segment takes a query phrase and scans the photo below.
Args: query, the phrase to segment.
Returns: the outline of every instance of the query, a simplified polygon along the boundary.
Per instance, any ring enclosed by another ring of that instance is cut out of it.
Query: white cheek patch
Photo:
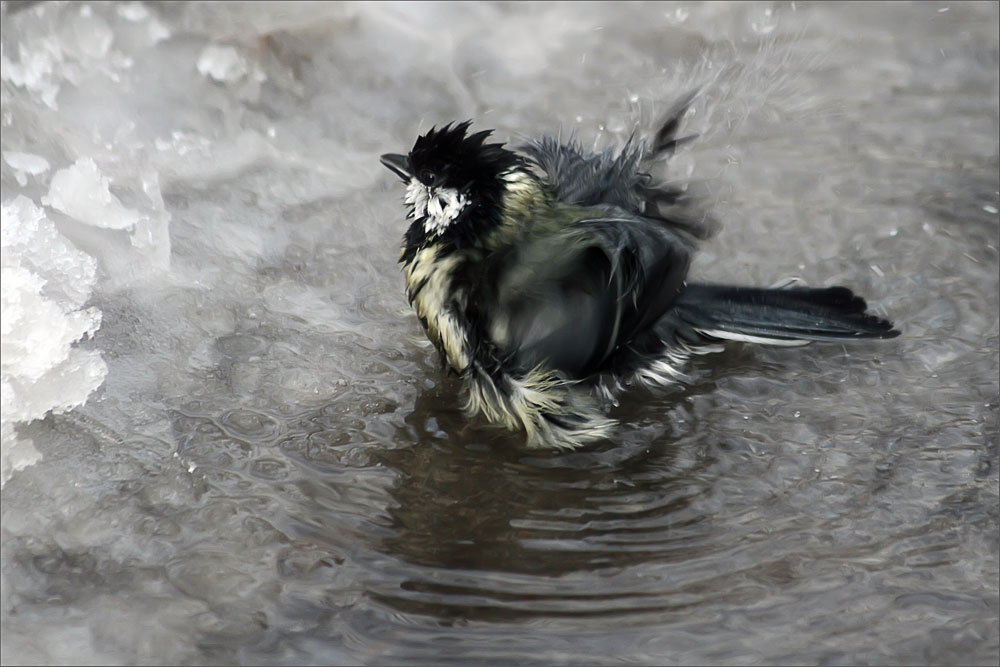
[[[404,202],[412,208],[412,214],[414,218],[418,219],[426,215],[427,202],[429,198],[428,189],[416,179],[412,177],[407,186]]]
[[[406,204],[412,206],[412,216],[416,219],[424,218],[424,229],[426,233],[432,236],[439,234],[456,220],[468,203],[468,197],[452,188],[429,188],[414,178],[409,182],[404,200]]]

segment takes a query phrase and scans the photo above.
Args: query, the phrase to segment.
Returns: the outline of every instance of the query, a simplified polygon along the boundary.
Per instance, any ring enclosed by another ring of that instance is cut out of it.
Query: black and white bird
[[[466,411],[525,434],[527,447],[572,448],[610,436],[615,426],[604,407],[632,380],[655,386],[684,380],[683,367],[689,356],[722,350],[722,344],[731,341],[797,346],[809,342],[891,338],[898,335],[891,322],[867,312],[866,302],[846,287],[808,288],[760,288],[686,282],[690,258],[703,229],[690,214],[692,204],[681,187],[655,182],[647,171],[652,161],[669,155],[686,137],[675,136],[690,97],[676,106],[651,142],[629,140],[619,154],[586,152],[574,140],[564,143],[548,136],[531,142],[516,152],[486,140],[492,131],[469,133],[470,121],[433,129],[417,139],[408,155],[384,154],[380,161],[404,181],[411,224],[405,233],[401,257],[409,301],[446,367],[464,379],[468,392]]]

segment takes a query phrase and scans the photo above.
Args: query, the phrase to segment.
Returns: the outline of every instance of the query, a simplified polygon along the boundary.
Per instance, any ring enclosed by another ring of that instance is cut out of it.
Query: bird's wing
[[[694,139],[697,135],[677,137],[682,119],[697,94],[697,89],[680,98],[667,113],[657,133],[649,142],[630,137],[618,153],[609,148],[599,152],[586,151],[573,136],[564,143],[559,137],[548,136],[530,140],[519,148],[544,175],[544,179],[561,202],[581,206],[612,206],[640,217],[657,219],[699,239],[709,238],[717,226],[697,200],[689,195],[687,186],[655,181],[649,172],[655,160],[673,155],[677,147]]]
[[[583,378],[599,371],[616,348],[652,326],[672,304],[682,285],[689,263],[690,249],[683,237],[659,221],[624,216],[581,220],[563,230],[516,246],[491,258],[478,296],[484,307],[485,329],[501,356],[525,372],[538,365],[559,371],[569,378]]]
[[[645,144],[630,138],[617,156],[609,149],[596,153],[585,152],[573,137],[566,144],[554,137],[542,137],[522,146],[521,150],[545,173],[547,181],[554,191],[558,199],[566,203],[587,206],[610,204],[641,215],[642,200],[634,192],[641,185],[645,185],[649,178],[640,168],[645,153]]]

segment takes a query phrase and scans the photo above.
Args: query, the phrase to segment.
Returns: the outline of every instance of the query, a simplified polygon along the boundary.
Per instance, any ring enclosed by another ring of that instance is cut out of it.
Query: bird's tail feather
[[[892,338],[900,335],[891,322],[868,312],[865,300],[845,287],[811,288],[798,287],[782,289],[754,288],[704,284],[691,284],[678,297],[675,313],[686,326],[688,336],[678,330],[681,338],[693,337],[685,342],[696,344],[729,340],[778,345],[797,345],[812,341],[839,341]]]

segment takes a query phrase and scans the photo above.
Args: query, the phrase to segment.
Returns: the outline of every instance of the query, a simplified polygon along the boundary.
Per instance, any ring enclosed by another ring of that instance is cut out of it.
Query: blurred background
[[[998,27],[998,3],[176,3],[4,2],[0,4],[2,245],[2,659],[5,664],[870,664],[997,664],[998,611],[998,293]],[[695,279],[769,285],[794,276],[813,286],[847,284],[903,331],[896,341],[786,349],[736,348],[695,362],[688,387],[628,393],[613,415],[623,423],[614,441],[574,453],[526,452],[515,437],[463,419],[458,383],[445,377],[407,304],[396,260],[406,224],[399,181],[378,163],[379,153],[404,151],[429,127],[467,118],[512,144],[541,133],[574,133],[586,147],[620,146],[632,131],[648,132],[674,100],[700,88],[683,132],[699,133],[657,176],[696,183],[722,228],[693,264]]]

